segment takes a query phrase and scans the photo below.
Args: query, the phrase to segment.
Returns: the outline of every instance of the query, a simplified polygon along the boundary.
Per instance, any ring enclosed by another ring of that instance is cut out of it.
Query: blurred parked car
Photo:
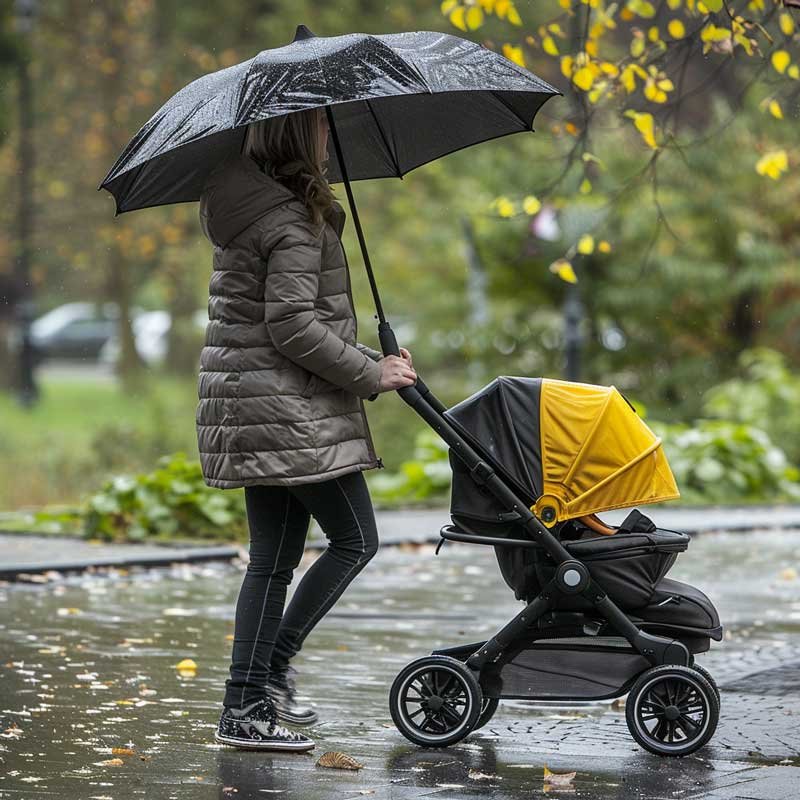
[[[143,361],[149,365],[157,365],[163,362],[167,354],[171,324],[171,316],[169,312],[162,310],[139,312],[133,319],[132,326],[137,350]],[[116,362],[119,356],[119,341],[116,331],[101,348],[98,359],[101,363],[112,365]],[[200,331],[204,330],[208,321],[207,309],[202,309],[192,314],[192,324]]]
[[[37,355],[37,360],[54,359],[95,359],[104,345],[113,334],[117,325],[118,309],[116,303],[105,303],[101,305],[90,302],[72,302],[56,307],[31,322],[31,339]]]

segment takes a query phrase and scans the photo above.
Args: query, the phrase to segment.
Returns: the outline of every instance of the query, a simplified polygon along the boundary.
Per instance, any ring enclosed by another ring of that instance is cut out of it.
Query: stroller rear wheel
[[[459,741],[473,729],[482,711],[482,692],[476,676],[462,661],[443,655],[429,655],[411,662],[396,677],[391,687],[389,700],[391,716],[396,726],[405,737],[416,744],[431,747],[444,747]]]
[[[681,665],[661,665],[647,670],[638,677],[629,694],[626,703],[626,720],[630,733],[640,746],[655,754],[665,756],[685,756],[699,749],[712,737],[717,725],[719,714],[719,700],[713,686],[699,670]]]

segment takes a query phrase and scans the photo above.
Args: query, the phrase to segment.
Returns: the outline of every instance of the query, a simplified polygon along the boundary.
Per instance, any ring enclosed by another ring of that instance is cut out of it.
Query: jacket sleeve
[[[357,347],[346,342],[317,320],[315,309],[315,301],[318,295],[323,233],[308,222],[297,220],[276,230],[263,233],[261,240],[262,252],[266,254],[267,267],[265,283],[265,321],[275,347],[289,359],[326,380],[363,398],[368,398],[378,391],[381,373],[380,365]]]
[[[379,351],[357,342],[355,346],[361,352],[362,352],[374,361],[378,361],[383,358],[383,354]]]

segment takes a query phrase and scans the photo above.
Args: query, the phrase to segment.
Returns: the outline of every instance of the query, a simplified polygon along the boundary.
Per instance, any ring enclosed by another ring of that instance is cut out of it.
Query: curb
[[[68,562],[53,563],[49,562],[7,563],[0,565],[0,580],[30,580],[32,576],[49,572],[72,573],[107,567],[156,567],[182,563],[247,559],[247,546],[237,545],[198,546],[179,541],[173,542],[143,542],[153,547],[164,547],[164,554],[147,553],[79,559]],[[745,533],[764,529],[787,530],[800,529],[800,506],[782,506],[722,507],[701,507],[686,511],[697,518],[693,523],[685,520],[664,521],[663,527],[668,530],[672,524],[691,536],[720,532]],[[449,522],[449,508],[435,509],[408,509],[402,512],[376,510],[379,526],[383,531],[381,547],[432,544],[440,542],[439,525]],[[2,536],[49,536],[56,540],[86,541],[76,536],[66,536],[16,529],[0,531]],[[328,544],[324,537],[307,540],[306,551],[322,551]],[[403,513],[403,524],[399,525],[385,516]],[[722,515],[731,517],[723,523],[718,517]]]
[[[145,554],[125,556],[112,556],[55,563],[45,562],[16,564],[8,563],[0,565],[0,579],[15,581],[26,581],[32,576],[50,572],[63,573],[83,572],[90,569],[111,567],[124,568],[139,566],[146,567],[168,566],[179,563],[195,563],[209,561],[229,560],[240,557],[241,551],[238,547],[228,546],[214,546],[216,547],[187,548],[182,552],[170,551],[164,554]]]

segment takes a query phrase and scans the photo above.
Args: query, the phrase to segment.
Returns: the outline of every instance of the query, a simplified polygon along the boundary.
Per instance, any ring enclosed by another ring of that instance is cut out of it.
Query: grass
[[[0,439],[0,473],[7,478],[0,483],[0,511],[10,511],[76,504],[114,474],[151,470],[160,455],[183,450],[189,458],[198,458],[195,425],[198,386],[194,377],[178,378],[150,373],[139,390],[125,393],[113,378],[83,374],[78,376],[42,369],[40,377],[41,401],[31,409],[22,408],[12,394],[0,394],[0,416],[4,423],[4,435]],[[377,452],[389,470],[396,470],[404,459],[412,457],[415,433],[425,424],[395,396],[381,396],[377,401],[365,403]]]

